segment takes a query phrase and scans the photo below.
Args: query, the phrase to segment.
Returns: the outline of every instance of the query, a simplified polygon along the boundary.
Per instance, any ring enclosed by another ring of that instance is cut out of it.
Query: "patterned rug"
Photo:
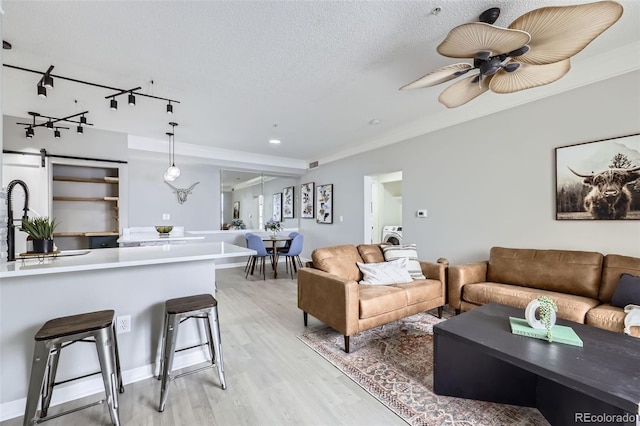
[[[549,425],[537,409],[435,395],[433,391],[433,325],[443,321],[428,313],[422,313],[351,336],[351,354],[343,351],[344,340],[342,335],[330,328],[307,333],[298,338],[331,363],[410,425],[463,425],[467,426],[502,425]]]

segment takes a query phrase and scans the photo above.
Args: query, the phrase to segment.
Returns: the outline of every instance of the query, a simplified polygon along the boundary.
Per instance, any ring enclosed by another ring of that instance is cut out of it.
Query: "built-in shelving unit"
[[[67,249],[76,249],[91,248],[96,245],[92,241],[109,242],[120,234],[120,203],[119,190],[120,186],[119,165],[94,164],[90,161],[85,164],[53,164],[51,177],[52,187],[51,193],[52,207],[51,215],[59,222],[54,238],[57,246]]]

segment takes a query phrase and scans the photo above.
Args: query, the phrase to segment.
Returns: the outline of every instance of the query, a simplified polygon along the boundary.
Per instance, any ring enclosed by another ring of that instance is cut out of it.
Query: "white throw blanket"
[[[624,322],[625,327],[624,332],[625,334],[630,335],[632,326],[640,326],[640,305],[628,304],[630,305],[625,306],[624,310],[626,314]]]

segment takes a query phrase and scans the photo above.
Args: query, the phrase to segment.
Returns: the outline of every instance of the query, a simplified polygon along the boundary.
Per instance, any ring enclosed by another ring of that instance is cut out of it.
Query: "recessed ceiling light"
[[[282,142],[278,139],[270,139],[269,142],[271,144],[279,144]]]
[[[377,125],[381,123],[381,120],[377,119],[373,119],[368,123],[372,125]]]

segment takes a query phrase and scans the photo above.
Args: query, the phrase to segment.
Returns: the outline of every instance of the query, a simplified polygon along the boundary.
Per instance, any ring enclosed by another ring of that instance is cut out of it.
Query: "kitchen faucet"
[[[13,216],[12,201],[12,193],[15,186],[18,185],[22,186],[25,195],[24,206],[23,208],[24,212],[22,219],[28,219],[29,192],[26,183],[21,180],[12,180],[7,187],[7,197],[8,213],[7,224],[8,230],[7,235],[8,257],[8,261],[15,261],[15,228]]]

